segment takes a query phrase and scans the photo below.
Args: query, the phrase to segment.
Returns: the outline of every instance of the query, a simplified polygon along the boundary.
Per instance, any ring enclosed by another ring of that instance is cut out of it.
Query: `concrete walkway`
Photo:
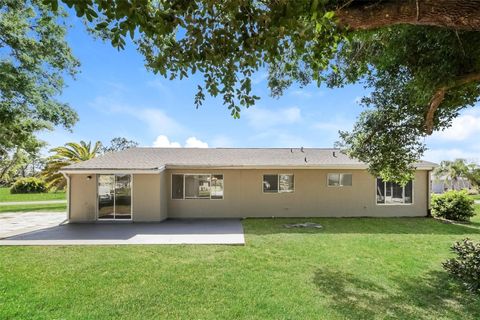
[[[42,200],[40,201],[27,201],[7,202],[0,202],[0,206],[23,205],[29,205],[48,204],[62,204],[68,202],[65,200]]]
[[[19,234],[46,228],[57,226],[66,221],[67,216],[65,212],[13,212],[11,213],[0,213],[0,239]]]
[[[26,233],[19,234],[0,240],[0,245],[110,245],[139,244],[218,244],[241,245],[245,243],[243,228],[240,219],[204,219],[202,220],[169,220],[159,223],[107,223],[85,224],[66,224]]]

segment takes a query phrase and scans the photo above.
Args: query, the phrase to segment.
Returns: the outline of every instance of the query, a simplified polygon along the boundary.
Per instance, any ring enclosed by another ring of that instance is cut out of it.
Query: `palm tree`
[[[50,152],[54,152],[55,154],[48,158],[46,165],[41,174],[46,182],[49,189],[63,190],[66,185],[66,180],[63,175],[59,172],[62,168],[71,164],[92,159],[100,152],[101,144],[98,140],[93,147],[93,149],[90,142],[79,141],[80,143],[71,142],[67,143],[63,146],[51,149]]]
[[[469,170],[465,160],[463,159],[457,159],[453,161],[444,160],[446,161],[441,161],[440,165],[434,170],[434,174],[437,179],[442,179],[449,184],[450,189],[455,189],[456,186],[460,187],[459,182],[461,180],[465,189],[465,183],[464,179],[467,178],[468,172]]]
[[[480,166],[474,163],[473,163],[468,166],[469,169],[467,174],[467,178],[472,186],[479,191],[480,187]]]

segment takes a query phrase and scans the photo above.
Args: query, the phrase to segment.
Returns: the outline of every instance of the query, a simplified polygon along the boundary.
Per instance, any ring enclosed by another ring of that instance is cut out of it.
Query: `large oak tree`
[[[294,82],[304,86],[311,82],[336,87],[357,82],[363,82],[371,93],[362,100],[366,109],[360,117],[352,132],[341,132],[341,144],[347,153],[369,164],[371,172],[389,180],[404,182],[412,177],[412,164],[423,154],[425,147],[422,138],[449,126],[460,110],[475,104],[479,96],[480,68],[480,0],[457,1],[451,0],[365,0],[179,0],[173,1],[151,0],[88,0],[82,1],[62,0],[90,22],[90,26],[119,48],[123,48],[127,35],[135,40],[139,50],[145,57],[147,68],[168,78],[187,77],[199,71],[204,78],[195,97],[196,106],[201,105],[207,91],[212,96],[220,95],[234,117],[239,117],[242,107],[250,107],[257,98],[252,91],[251,76],[259,69],[265,67],[269,69],[269,86],[273,95],[278,96]],[[44,0],[54,11],[58,9],[58,0]]]
[[[66,104],[57,99],[64,86],[64,76],[69,75],[73,76],[77,71],[78,64],[65,40],[66,31],[65,16],[63,9],[52,11],[50,6],[46,6],[38,0],[0,0],[0,169],[0,179],[3,179],[4,174],[13,167],[19,165],[18,158],[26,158],[25,154],[35,155],[44,144],[35,137],[40,130],[51,129],[57,125],[70,129],[77,120],[77,113]]]

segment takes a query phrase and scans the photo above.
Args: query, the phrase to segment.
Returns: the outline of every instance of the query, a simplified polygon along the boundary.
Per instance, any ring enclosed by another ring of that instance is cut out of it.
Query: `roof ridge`
[[[137,146],[139,147],[129,148],[132,149],[170,149],[174,150],[191,149],[196,149],[223,150],[244,150],[249,149],[256,150],[260,149],[269,150],[287,150],[294,149],[315,150],[341,150],[340,148],[314,147],[218,147],[198,148],[176,147],[159,147],[141,146]]]

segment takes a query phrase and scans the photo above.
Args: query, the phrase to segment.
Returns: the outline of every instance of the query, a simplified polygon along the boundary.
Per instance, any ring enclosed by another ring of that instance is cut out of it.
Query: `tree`
[[[444,160],[446,161],[441,161],[440,166],[436,167],[433,173],[438,179],[443,178],[448,185],[449,183],[449,188],[453,189],[461,187],[461,188],[465,188],[464,179],[467,179],[469,171],[469,168],[464,159],[457,159],[453,161]],[[462,185],[460,185],[460,181],[462,181]]]
[[[51,149],[50,152],[54,152],[55,154],[48,158],[45,168],[42,172],[42,176],[46,182],[49,189],[53,188],[57,190],[65,189],[66,181],[62,174],[59,171],[64,167],[71,164],[91,159],[95,157],[100,153],[101,144],[98,140],[92,147],[91,142],[80,141],[80,143],[71,142],[67,143],[63,146]]]
[[[91,22],[90,27],[110,40],[115,47],[123,48],[128,35],[137,42],[139,51],[145,56],[147,68],[168,78],[187,77],[199,71],[203,74],[204,84],[198,86],[195,102],[198,108],[205,98],[205,91],[214,96],[221,95],[235,118],[240,116],[241,107],[251,107],[258,98],[252,91],[252,74],[264,66],[269,69],[269,86],[273,96],[278,96],[294,82],[304,87],[311,82],[336,87],[360,81],[373,92],[362,101],[368,109],[361,116],[353,131],[341,133],[341,147],[351,156],[368,163],[372,174],[380,175],[383,179],[404,183],[414,176],[414,164],[425,152],[424,137],[449,126],[460,110],[473,105],[478,101],[480,76],[480,0],[453,1],[449,0],[367,0],[363,1],[347,0],[287,0],[265,1],[239,0],[116,1],[88,0],[84,1],[62,0]],[[58,0],[46,0],[55,11],[58,6]]]
[[[44,161],[45,159],[40,156],[40,148],[37,149],[30,152],[27,152],[21,148],[17,148],[16,150],[7,156],[2,158],[0,162],[0,185],[4,185],[8,186],[18,178],[21,177],[25,177],[34,176],[38,174],[44,166]]]
[[[5,163],[12,159],[16,159],[20,153],[34,154],[44,144],[34,136],[39,130],[50,129],[57,125],[70,129],[78,118],[76,112],[67,105],[57,100],[56,96],[60,94],[64,85],[63,77],[66,73],[71,76],[75,75],[79,63],[73,56],[65,40],[66,28],[64,20],[66,16],[63,10],[59,9],[54,11],[49,7],[36,0],[0,0],[0,163]],[[5,168],[2,164],[2,170],[9,169],[8,164]]]
[[[475,163],[471,163],[468,167],[467,178],[472,186],[473,186],[478,190],[476,191],[480,191],[480,167]]]
[[[131,148],[137,147],[139,144],[138,142],[131,140],[129,140],[123,137],[115,137],[110,141],[110,145],[106,147],[102,146],[100,150],[104,153],[119,151],[120,151]]]

